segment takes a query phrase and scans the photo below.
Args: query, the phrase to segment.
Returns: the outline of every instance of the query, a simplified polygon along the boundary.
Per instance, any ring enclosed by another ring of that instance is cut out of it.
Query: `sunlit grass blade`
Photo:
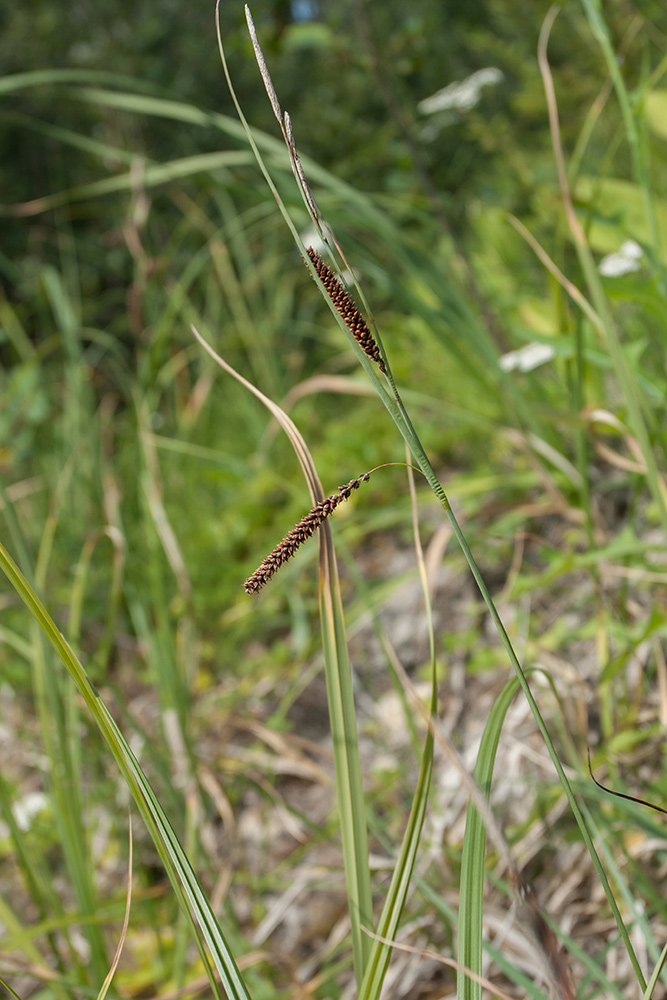
[[[78,201],[90,200],[115,193],[134,190],[137,182],[137,171],[133,169],[125,172],[57,192],[17,206],[0,206],[0,214],[34,215]],[[232,150],[210,153],[204,153],[186,157],[161,164],[146,163],[141,169],[141,181],[145,188],[149,188],[202,173],[251,163],[251,156],[243,151]]]
[[[227,995],[234,1000],[249,1000],[249,995],[217,921],[172,827],[132,751],[103,702],[88,679],[86,672],[41,602],[4,547],[0,544],[0,567],[68,671],[114,757],[142,815],[168,874],[179,902],[189,918],[203,965],[209,977],[214,995],[222,1000],[222,995],[213,974],[213,966],[218,972]]]
[[[154,86],[145,82],[141,79],[122,74],[101,70],[66,68],[49,68],[5,75],[0,81],[0,96],[35,87],[49,87],[62,84],[76,84],[78,88],[85,84],[92,84],[125,87],[131,84],[148,91],[154,91]]]
[[[667,959],[667,943],[666,943],[655,966],[644,992],[643,1000],[650,1000],[660,975]]]
[[[486,826],[483,818],[474,804],[470,802],[468,806],[462,856],[459,894],[458,947],[458,962],[478,975],[482,974],[483,898],[486,846]],[[507,683],[494,704],[484,729],[474,772],[474,778],[488,801],[499,740],[507,711],[518,690],[518,682],[516,677]],[[461,971],[457,978],[457,995],[460,1000],[481,1000],[481,985]]]

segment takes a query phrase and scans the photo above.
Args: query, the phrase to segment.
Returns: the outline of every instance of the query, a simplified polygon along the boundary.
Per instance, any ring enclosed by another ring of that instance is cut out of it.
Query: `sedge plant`
[[[197,334],[208,354],[268,408],[288,436],[302,465],[313,507],[246,581],[251,600],[300,545],[317,532],[320,546],[320,616],[348,897],[354,969],[359,996],[379,997],[411,884],[415,883],[444,919],[458,922],[459,996],[467,999],[481,996],[483,948],[523,987],[542,997],[539,987],[525,982],[482,936],[486,838],[507,860],[511,891],[536,931],[557,987],[565,997],[573,989],[555,946],[556,933],[517,871],[487,804],[500,734],[512,699],[521,691],[530,706],[630,956],[639,986],[649,996],[665,960],[653,943],[654,970],[648,985],[592,842],[596,840],[626,908],[642,926],[631,894],[599,827],[597,814],[574,793],[531,689],[531,677],[522,665],[409,413],[410,394],[397,386],[388,351],[371,321],[362,289],[346,290],[343,276],[350,268],[311,191],[307,176],[354,200],[354,192],[299,157],[288,114],[283,115],[249,17],[249,27],[269,97],[287,147],[290,166],[321,247],[306,245],[277,188],[286,182],[277,141],[251,131],[237,103],[241,125],[219,115],[214,122],[230,136],[245,136],[279,205],[302,258],[374,392],[388,412],[410,455],[437,499],[497,629],[514,674],[497,699],[487,722],[473,777],[460,770],[471,798],[461,866],[459,917],[413,872],[429,795],[434,744],[455,759],[455,752],[437,723],[434,638],[431,630],[429,707],[415,700],[414,714],[423,714],[426,734],[408,823],[379,919],[374,914],[364,791],[357,741],[355,709],[336,556],[328,516],[366,480],[367,472],[327,496],[304,439],[282,408],[240,376]],[[98,658],[101,670],[108,664],[119,610],[125,552],[123,522],[108,490],[108,533],[89,538],[79,561],[72,597],[70,642],[66,640],[37,594],[44,590],[55,528],[73,469],[65,464],[34,572],[10,498],[3,504],[20,570],[5,548],[0,549],[3,571],[32,614],[34,630],[27,650],[16,634],[9,639],[32,663],[41,719],[54,767],[53,794],[79,913],[89,920],[87,933],[95,982],[102,983],[106,959],[104,942],[96,927],[93,883],[85,864],[86,841],[74,820],[83,807],[74,790],[81,785],[82,763],[74,739],[79,722],[72,682],[96,723],[140,809],[185,915],[181,943],[192,932],[213,994],[248,997],[232,930],[225,927],[201,888],[194,871],[196,808],[190,795],[185,850],[134,753],[73,649],[79,634],[83,596],[97,546],[110,546],[114,579]],[[175,745],[185,746],[181,776],[186,787],[198,768],[186,736],[191,692],[186,669],[195,653],[191,622],[193,586],[164,502],[156,448],[166,446],[152,430],[145,394],[155,378],[168,378],[170,360],[163,360],[173,317],[187,310],[187,286],[203,265],[203,255],[192,260],[170,304],[141,372],[142,390],[132,398],[140,441],[141,514],[152,528],[153,548],[148,572],[150,603],[140,589],[124,581],[129,616],[149,658]],[[635,446],[639,475],[645,476],[660,520],[664,523],[664,491],[654,415],[641,396],[646,383],[636,378],[611,317],[583,230],[578,229],[562,176],[561,189],[588,289],[586,298],[537,247],[545,263],[607,346],[616,378],[627,400],[627,423],[614,427]],[[82,456],[94,466],[96,451],[86,443],[87,386],[81,378],[77,317],[54,270],[46,272],[43,283],[69,354],[67,427]],[[47,77],[51,83],[78,82],[76,99],[209,126],[213,117],[178,103],[102,88],[108,79],[55,70]],[[602,47],[620,100],[658,261],[658,237],[648,190],[647,158],[600,13],[593,3],[583,4]],[[249,155],[245,151],[206,155],[164,165],[148,164],[141,181],[147,189],[198,171],[248,163]],[[454,303],[449,303],[462,340],[469,334],[476,356],[487,359],[520,420],[529,420],[531,408],[497,367],[492,342]],[[135,189],[136,177],[130,170],[108,180],[43,198],[29,210],[39,212],[115,191]],[[530,444],[586,493],[586,449],[582,443],[574,471],[545,435],[534,434]],[[172,642],[162,578],[162,555],[167,559],[184,613],[180,646]],[[22,864],[44,917],[54,901],[46,873],[26,858]],[[269,386],[275,375],[265,341],[248,345],[254,381]],[[618,997],[616,985],[568,939],[567,945],[601,987]],[[377,233],[393,239],[398,234],[383,214],[356,196]],[[48,654],[48,642],[68,671],[66,699]],[[581,338],[576,359],[583,393],[591,357]],[[214,253],[221,282],[233,283],[233,271],[220,247]],[[43,84],[44,75],[4,81],[4,91]],[[33,357],[30,342],[14,324],[14,340],[25,358]],[[248,321],[240,293],[237,302],[240,328]],[[546,34],[539,54],[547,80]],[[90,152],[103,157],[115,152],[100,144]],[[113,404],[99,414],[107,430]],[[21,833],[13,826],[10,831],[20,854]],[[2,795],[3,816],[11,817],[7,795]],[[108,482],[108,467],[91,472]],[[65,971],[54,940],[53,959]],[[559,135],[551,97],[553,135]],[[62,135],[62,140],[76,146],[76,136]],[[608,420],[599,411],[590,422]],[[23,928],[13,927],[17,941]]]

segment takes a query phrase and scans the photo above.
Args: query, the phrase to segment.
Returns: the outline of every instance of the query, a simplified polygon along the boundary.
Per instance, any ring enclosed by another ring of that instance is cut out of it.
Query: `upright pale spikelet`
[[[307,253],[330,298],[350,331],[368,357],[379,365],[380,370],[384,373],[386,370],[377,345],[370,330],[354,302],[338,279],[312,247],[307,247]]]
[[[343,500],[347,500],[353,491],[358,489],[361,483],[368,481],[370,474],[366,473],[361,476],[340,487],[338,493],[329,496],[314,506],[295,526],[262,562],[255,572],[246,581],[244,585],[247,594],[258,592],[277,570],[281,566],[293,555],[301,543],[306,541]]]

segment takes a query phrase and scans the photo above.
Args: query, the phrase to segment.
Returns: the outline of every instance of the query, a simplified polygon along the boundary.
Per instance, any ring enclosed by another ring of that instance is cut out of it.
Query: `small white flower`
[[[515,370],[522,372],[528,372],[552,360],[555,355],[554,349],[550,345],[538,342],[532,342],[517,350],[510,352],[502,356],[499,360],[500,367],[507,372]]]
[[[33,818],[38,814],[46,809],[48,805],[48,800],[46,795],[41,792],[35,792],[25,796],[22,800],[14,803],[12,809],[16,823],[19,829],[23,831],[30,829]]]
[[[504,76],[501,70],[495,67],[489,67],[477,71],[462,81],[455,81],[431,96],[418,103],[417,108],[423,114],[433,114],[446,110],[453,110],[466,111],[475,106],[480,100],[482,88],[487,85],[496,84],[502,80]]]
[[[600,262],[598,268],[599,273],[608,277],[617,277],[640,269],[639,261],[643,255],[642,249],[633,239],[623,243],[619,251],[605,256]]]

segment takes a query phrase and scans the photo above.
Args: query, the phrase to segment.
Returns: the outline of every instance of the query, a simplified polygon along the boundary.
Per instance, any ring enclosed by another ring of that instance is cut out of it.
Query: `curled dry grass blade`
[[[605,874],[582,812],[559,758],[552,739],[506,630],[443,488],[434,471],[398,393],[388,391],[375,372],[371,363],[349,332],[331,299],[326,296],[332,313],[350,341],[360,362],[404,439],[413,457],[442,506],[498,633],[545,744],[611,908],[641,988],[645,989],[645,981],[624,923]],[[230,92],[249,142],[271,191],[302,255],[305,250],[293,221],[280,197],[237,99],[226,62],[218,20],[217,24],[220,55]],[[648,445],[645,431],[640,435],[633,426],[642,446],[646,443],[648,452],[647,467],[655,472],[649,474],[667,524],[667,509],[661,496],[654,457]],[[606,326],[609,314],[604,299],[598,300],[599,280],[593,272],[593,303]],[[587,276],[594,270],[590,256],[583,254]],[[300,176],[296,175],[307,205],[312,201],[304,191]],[[286,137],[288,149],[295,148],[292,134]],[[625,371],[622,353],[618,359],[621,371]],[[275,112],[280,110],[276,97],[272,102]],[[634,385],[629,385],[630,395],[634,394]],[[266,80],[268,70],[262,70]],[[319,280],[313,267],[313,277]],[[322,230],[322,223],[318,222],[318,229]],[[327,290],[321,285],[322,294]]]
[[[356,983],[361,983],[368,960],[371,944],[361,927],[371,927],[373,922],[367,831],[351,677],[337,567],[330,525],[325,519],[319,530],[320,562],[320,611],[326,680],[334,754],[337,791],[350,918]],[[314,506],[324,500],[325,494],[306,443],[294,423],[281,408],[238,373],[213,350],[193,326],[194,336],[215,362],[257,397],[279,423],[287,435],[301,465]]]
[[[131,811],[128,811],[128,879],[125,912],[117,948],[108,973],[98,995],[97,1000],[104,1000],[109,990],[112,981],[119,964],[129,925],[132,896],[133,847]]]

